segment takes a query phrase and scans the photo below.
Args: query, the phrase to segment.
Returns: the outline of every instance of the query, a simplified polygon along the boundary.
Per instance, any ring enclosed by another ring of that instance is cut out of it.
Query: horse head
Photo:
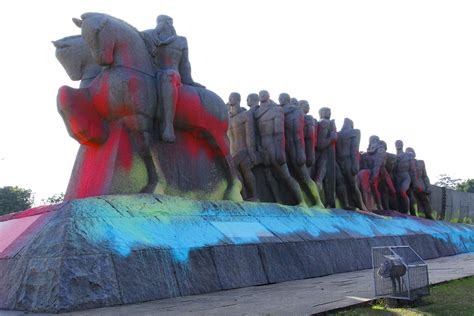
[[[56,57],[63,67],[71,80],[75,81],[80,80],[94,78],[99,74],[102,68],[96,63],[91,53],[89,48],[82,37],[83,36],[77,35],[63,38],[52,42],[56,49]]]
[[[81,19],[73,19],[73,21],[77,26],[81,28],[81,33],[83,38],[89,47],[93,57],[98,65],[104,66],[111,65],[114,61],[114,54],[115,38],[116,34],[108,27],[109,17],[108,15],[99,13],[86,13],[81,15]]]

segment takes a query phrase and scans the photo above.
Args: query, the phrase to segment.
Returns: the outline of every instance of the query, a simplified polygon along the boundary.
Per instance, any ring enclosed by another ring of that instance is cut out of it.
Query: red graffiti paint
[[[214,148],[213,151],[214,155],[223,156],[229,155],[229,143],[226,135],[228,124],[227,118],[220,120],[206,110],[202,104],[198,94],[189,87],[183,85],[180,90],[179,96],[176,108],[175,121],[176,128],[180,128],[186,130],[193,130],[193,134],[199,138],[203,138],[212,144]],[[196,152],[196,148],[192,148],[200,143],[196,143],[188,142],[190,152]]]

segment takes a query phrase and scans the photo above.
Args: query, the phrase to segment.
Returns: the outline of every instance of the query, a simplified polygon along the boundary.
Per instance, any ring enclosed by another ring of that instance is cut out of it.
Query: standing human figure
[[[351,208],[357,207],[361,210],[367,210],[362,197],[357,181],[357,175],[360,170],[360,157],[359,148],[361,135],[360,130],[354,128],[353,121],[348,118],[345,118],[342,129],[338,133],[336,147],[336,156],[338,165],[349,193],[348,203]]]
[[[381,201],[383,209],[388,210],[392,209],[393,210],[398,208],[397,198],[396,191],[394,183],[393,172],[396,166],[397,160],[397,156],[393,154],[387,152],[387,145],[385,141],[379,141],[384,148],[385,152],[385,163],[381,171],[381,181],[380,185]]]
[[[412,153],[408,153],[403,151],[404,143],[400,140],[395,141],[395,145],[397,152],[397,166],[395,170],[395,177],[397,194],[399,199],[399,210],[405,214],[409,212],[410,208],[410,200],[408,194],[412,181],[415,180],[416,182],[416,166],[414,156]]]
[[[191,67],[188,56],[188,48],[187,39],[182,36],[178,36],[174,27],[172,18],[165,15],[159,15],[156,20],[157,24],[155,29],[142,32],[149,51],[153,58],[155,66],[157,69],[157,78],[159,97],[159,111],[161,111],[160,134],[162,140],[166,142],[174,142],[176,138],[173,125],[178,95],[179,88],[182,84],[203,87],[192,79],[191,72]]]
[[[305,114],[304,119],[304,139],[306,159],[306,165],[311,172],[315,162],[315,152],[317,136],[317,120],[313,116],[308,114],[310,109],[309,101],[303,100],[298,101],[298,105]],[[290,99],[293,100],[294,98]]]
[[[253,166],[257,163],[256,147],[255,140],[255,132],[254,119],[252,114],[240,106],[241,97],[239,93],[234,92],[229,95],[230,118],[228,134],[230,141],[230,149],[234,166],[237,170],[239,176],[243,185],[243,190],[242,190],[245,200],[258,201],[255,176],[252,171]]]
[[[284,126],[285,130],[285,148],[287,156],[287,160],[294,175],[309,200],[311,205],[317,205],[322,208],[325,208],[321,203],[317,187],[313,180],[312,180],[306,164],[305,142],[304,135],[304,113],[298,106],[290,105],[290,96],[286,93],[280,93],[279,100],[280,105],[283,109],[285,117],[285,122]]]
[[[324,198],[323,204],[330,208],[335,208],[336,177],[336,169],[335,146],[337,139],[337,134],[334,121],[330,120],[331,116],[331,109],[324,107],[319,110],[320,119],[318,123],[317,134],[315,173],[315,180],[320,192],[320,196]]]
[[[283,108],[275,104],[270,98],[268,91],[262,90],[259,94],[260,104],[259,108],[255,111],[255,116],[257,123],[261,144],[262,156],[265,167],[265,175],[277,202],[282,199],[279,196],[278,184],[274,180],[272,172],[280,179],[290,192],[297,204],[305,205],[300,187],[296,181],[291,176],[287,164],[285,152],[285,135],[284,122],[285,118]]]
[[[432,215],[432,209],[430,200],[429,195],[431,194],[430,185],[430,181],[426,171],[425,163],[423,160],[419,160],[415,159],[415,163],[417,178],[418,181],[416,186],[412,185],[411,189],[416,199],[419,210],[423,210],[425,214],[425,218],[430,219],[434,219]],[[405,151],[408,153],[412,153],[416,159],[416,153],[414,149],[408,146]]]

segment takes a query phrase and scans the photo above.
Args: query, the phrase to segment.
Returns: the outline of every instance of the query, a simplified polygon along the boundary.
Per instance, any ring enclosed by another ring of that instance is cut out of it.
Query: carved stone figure
[[[336,167],[335,146],[337,138],[337,134],[335,124],[333,120],[330,120],[331,116],[331,109],[324,107],[319,110],[320,119],[318,123],[317,136],[315,173],[315,180],[321,195],[319,196],[324,197],[323,205],[324,203],[326,207],[335,208],[336,177]],[[324,195],[321,194],[324,191]]]
[[[384,210],[396,210],[398,207],[396,192],[395,186],[393,180],[393,172],[396,167],[397,160],[397,156],[393,154],[387,152],[387,145],[385,141],[379,141],[385,150],[385,162],[384,166],[381,170],[381,184],[379,188],[381,195],[381,203]]]
[[[403,143],[400,139],[395,142],[395,146],[397,151],[397,166],[395,170],[395,174],[396,188],[399,199],[399,210],[404,213],[408,213],[410,209],[410,202],[408,194],[412,182],[417,183],[415,158],[413,153],[403,152]]]
[[[360,170],[357,176],[357,182],[361,193],[363,198],[363,201],[368,211],[369,210],[376,210],[377,207],[374,196],[372,192],[371,177],[371,171],[372,159],[367,152],[361,152],[360,157]]]
[[[176,138],[173,125],[178,97],[178,91],[181,84],[202,87],[201,85],[194,82],[191,75],[191,68],[188,56],[188,48],[187,39],[182,36],[178,36],[174,27],[172,18],[165,15],[159,15],[156,20],[157,24],[155,29],[143,32],[148,48],[153,58],[154,63],[158,70],[157,75],[161,106],[162,114],[162,121],[160,127],[161,137],[164,142],[174,142]]]
[[[290,105],[295,106],[299,106],[299,102],[296,98],[292,97],[291,99],[290,97]]]
[[[252,171],[253,166],[257,163],[256,146],[255,141],[256,137],[255,132],[255,128],[253,114],[240,106],[241,99],[240,94],[234,92],[230,94],[229,98],[230,112],[230,121],[228,133],[231,145],[230,149],[234,164],[243,185],[244,199],[252,201],[257,201],[256,179]]]
[[[349,203],[350,208],[358,208],[361,210],[366,210],[366,207],[363,201],[362,195],[359,189],[357,181],[357,175],[360,170],[360,156],[359,152],[360,138],[360,130],[354,129],[352,120],[345,118],[342,129],[338,132],[337,137],[336,151],[337,161],[341,174],[350,194],[350,198],[347,199]]]
[[[380,139],[377,135],[373,135],[369,137],[369,144],[367,149],[367,153],[370,155],[372,154],[381,146]]]
[[[429,197],[431,192],[430,187],[430,181],[427,174],[424,160],[419,160],[415,159],[416,171],[418,183],[418,186],[412,187],[411,189],[413,192],[416,199],[419,210],[423,210],[425,214],[425,218],[430,219],[434,219],[432,215],[432,210],[431,203]],[[414,149],[410,147],[406,147],[406,153],[411,153],[416,159],[416,154]]]
[[[304,132],[304,112],[299,107],[290,105],[290,97],[286,92],[279,95],[279,104],[283,107],[285,118],[285,139],[287,159],[294,174],[305,194],[308,198],[311,205],[318,205],[319,207],[323,207],[320,200],[317,187],[311,178],[310,174],[306,165],[306,160]]]
[[[255,116],[257,123],[258,131],[260,138],[263,162],[265,166],[265,175],[277,202],[280,201],[278,185],[273,177],[272,172],[280,179],[290,192],[297,204],[304,204],[302,193],[298,184],[291,176],[287,164],[285,152],[285,131],[284,126],[285,118],[283,108],[276,105],[270,98],[268,91],[262,90],[259,94],[260,104],[259,108],[255,111]]]
[[[383,210],[381,195],[380,190],[380,186],[381,178],[383,178],[386,159],[386,150],[383,145],[379,139],[379,146],[374,145],[375,151],[371,154],[369,154],[369,161],[371,161],[371,176],[370,181],[375,202],[378,210]]]
[[[310,171],[313,167],[315,162],[315,153],[317,134],[317,123],[316,119],[312,116],[308,114],[310,109],[309,101],[303,100],[298,101],[298,105],[303,112],[305,113],[304,118],[304,139],[306,158],[306,165]],[[294,98],[290,99],[293,100]]]
[[[222,166],[223,173],[218,173],[220,178],[213,182],[207,175],[206,182],[195,187],[191,184],[185,188],[177,188],[172,185],[183,182],[167,177],[179,177],[168,172],[170,164],[176,166],[176,159],[172,161],[156,154],[163,151],[156,146],[154,122],[160,120],[161,116],[157,108],[157,84],[154,65],[141,33],[125,22],[110,16],[98,13],[86,13],[74,21],[82,30],[82,40],[63,39],[55,42],[58,59],[68,72],[72,79],[82,79],[80,90],[64,86],[58,90],[58,109],[63,118],[70,135],[81,143],[65,198],[70,199],[108,194],[150,192],[157,190],[157,169],[154,162],[159,162],[164,175],[166,188],[188,191],[195,189],[210,193],[209,183],[226,182],[222,198],[238,199],[237,194],[236,176],[233,169],[226,132],[228,125],[228,116],[224,102],[215,94],[205,89],[184,85],[180,87],[175,120],[175,125],[182,131],[200,130],[199,140],[191,133],[179,144],[184,151],[194,155],[196,148],[211,147],[208,157]],[[193,142],[207,140],[207,142],[196,146]],[[68,50],[76,50],[81,53],[68,54]],[[201,166],[205,165],[204,160],[196,160]],[[95,73],[96,78],[89,77]]]

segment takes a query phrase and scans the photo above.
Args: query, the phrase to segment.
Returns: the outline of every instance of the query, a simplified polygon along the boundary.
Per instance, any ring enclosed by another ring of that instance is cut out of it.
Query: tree
[[[33,205],[34,201],[34,195],[30,189],[26,189],[15,186],[6,186],[1,188],[0,189],[0,215],[21,211],[29,208]]]
[[[456,190],[459,184],[463,183],[466,180],[452,178],[452,177],[446,174],[442,174],[438,176],[438,180],[434,183],[435,186],[444,187],[450,189]]]
[[[463,182],[458,184],[456,188],[456,189],[461,191],[474,193],[474,179],[468,179]]]
[[[55,204],[63,202],[65,193],[61,192],[53,195],[47,198],[46,200],[42,199],[42,203],[45,204]]]

